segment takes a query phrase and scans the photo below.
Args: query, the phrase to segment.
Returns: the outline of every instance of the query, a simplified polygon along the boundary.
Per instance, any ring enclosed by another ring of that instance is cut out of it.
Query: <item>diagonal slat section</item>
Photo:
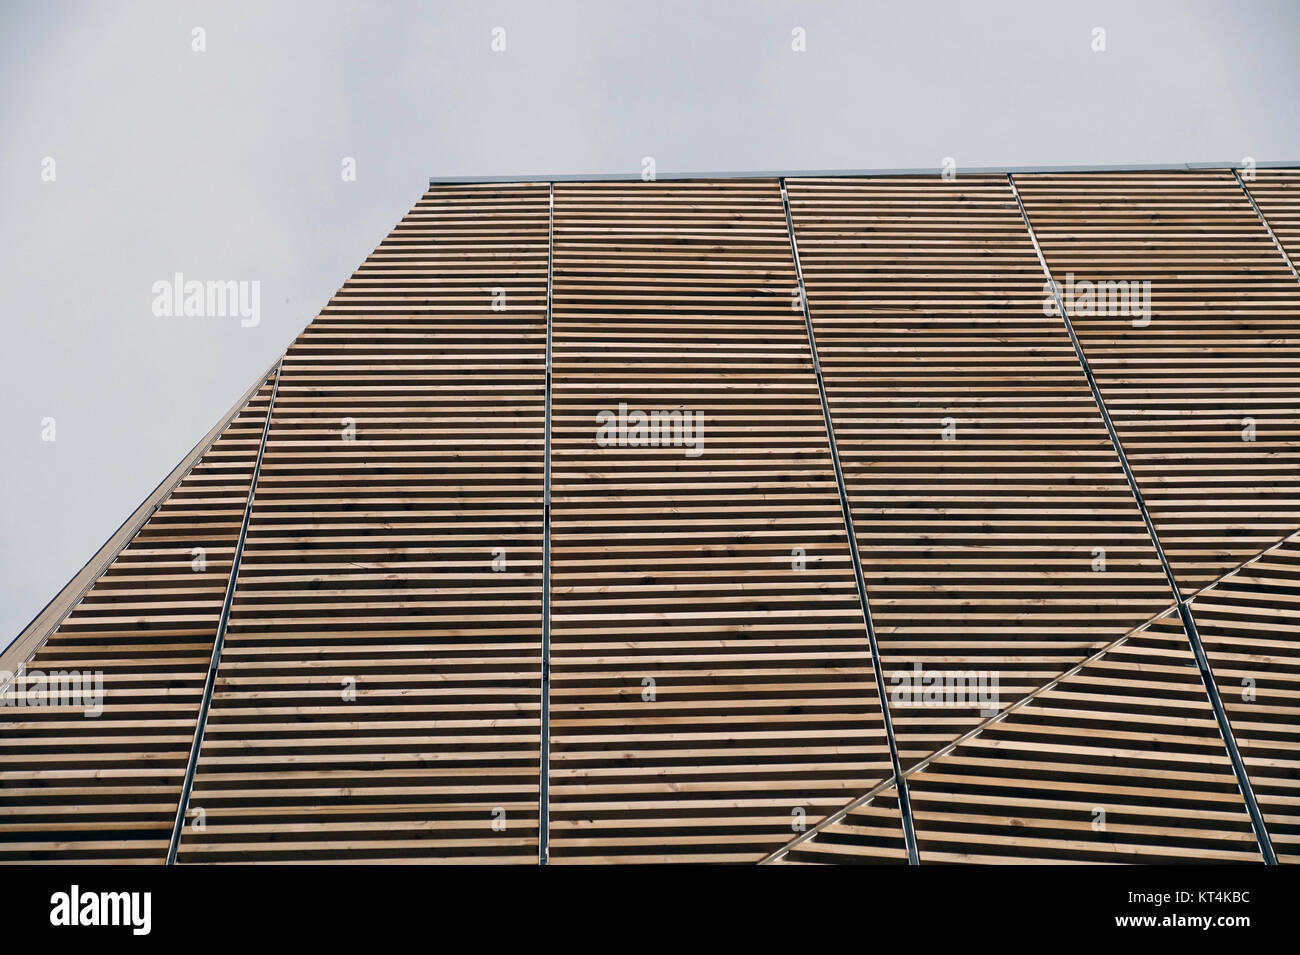
[[[1167,615],[1120,643],[1023,706],[907,778],[922,863],[1114,863],[1260,862],[1261,856],[1202,683],[1176,615]],[[870,818],[871,806],[829,826],[790,852],[789,861],[871,861],[872,850],[860,848],[862,820]]]
[[[1239,175],[1244,186],[1290,261],[1292,268],[1300,268],[1300,170],[1292,169],[1255,170],[1253,179],[1247,180],[1244,175]]]
[[[1192,599],[1191,608],[1277,855],[1280,862],[1300,863],[1300,537],[1294,535],[1248,565]]]

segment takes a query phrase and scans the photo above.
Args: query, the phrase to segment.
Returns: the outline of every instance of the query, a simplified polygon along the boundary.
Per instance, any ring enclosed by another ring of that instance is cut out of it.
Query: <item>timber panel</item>
[[[899,812],[896,786],[889,785],[864,803],[848,811],[844,817],[777,859],[774,864],[828,864],[857,865],[891,863],[899,860],[888,841],[891,832],[890,822]]]
[[[1076,305],[1067,307],[1183,592],[1192,592],[1300,527],[1300,288],[1230,171],[1171,173],[1107,173],[1015,176],[1026,210],[1057,283],[1075,289]],[[1119,287],[1108,286],[1104,306],[1089,298],[1086,283],[1150,282],[1149,316],[1115,301]]]
[[[284,364],[231,619],[190,806],[206,815],[203,831],[187,824],[179,858],[183,862],[279,862],[536,861],[539,746],[545,310],[548,249],[548,188],[544,185],[442,186],[432,187],[289,349]]]
[[[81,706],[34,704],[0,707],[0,862],[105,863],[163,863],[166,856],[229,574],[272,387],[267,381],[99,577],[25,668],[29,676],[54,670],[102,673],[103,713],[88,718]]]
[[[551,856],[553,861],[756,861],[889,774],[889,756],[816,383],[778,182],[556,183],[553,327],[553,538]],[[694,434],[655,435],[617,428],[620,403],[633,412],[678,411],[704,415],[698,455],[684,442]],[[883,822],[882,856],[904,859],[898,813]]]
[[[1019,699],[1172,603],[1172,595],[1061,319],[1045,308],[1044,276],[1006,177],[982,176],[946,181],[933,177],[790,179],[787,184],[809,305],[857,535],[899,749],[906,769],[1003,707]],[[975,672],[988,682],[940,697],[917,679],[918,668],[927,680]]]
[[[1300,541],[1294,536],[1191,600],[1191,609],[1276,853],[1280,862],[1300,863]]]
[[[1300,259],[1300,170],[1290,169],[1255,170],[1255,179],[1244,184],[1279,242],[1289,257],[1294,267]]]
[[[888,752],[777,180],[555,185],[551,860],[756,862],[866,791],[882,792],[782,858],[783,862],[904,862]],[[1004,176],[790,179],[791,210],[888,685],[901,689],[916,671],[997,675],[994,701],[895,698],[892,710],[912,791],[922,862],[1259,862],[1258,850],[1181,625],[1164,579]],[[536,862],[538,856],[543,469],[549,187],[536,183],[433,186],[287,351],[181,854],[181,862]],[[1070,310],[1176,572],[1191,603],[1280,858],[1299,856],[1295,538],[1300,427],[1300,288],[1229,171],[1016,176],[1057,281],[1151,281],[1150,321]],[[104,671],[104,715],[48,707],[0,708],[0,862],[163,862],[271,386],[268,380],[39,650],[29,667]],[[1248,186],[1286,249],[1300,245],[1299,173],[1262,169]],[[666,442],[648,440],[651,421],[676,427]]]
[[[1194,659],[1175,615],[1135,634],[908,777],[921,863],[1258,863],[1262,859]],[[860,822],[856,813],[791,852],[791,861],[872,861],[857,845]]]

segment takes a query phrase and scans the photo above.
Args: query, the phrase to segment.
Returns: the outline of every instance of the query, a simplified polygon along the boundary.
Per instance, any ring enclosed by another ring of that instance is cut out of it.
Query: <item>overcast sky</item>
[[[768,3],[758,2],[282,3],[25,3],[3,0],[0,7],[0,244],[4,334],[0,341],[0,647],[17,634],[282,350],[421,194],[430,175],[639,173],[642,156],[654,156],[659,172],[884,168],[993,165],[1124,164],[1300,159],[1300,3],[1288,2],[1160,3]],[[244,328],[238,319],[155,316],[152,286],[177,272],[189,278],[261,282],[260,324]],[[340,176],[344,157],[356,159],[356,181]],[[46,417],[56,419],[55,442],[41,440]],[[792,50],[794,28],[805,31],[806,51]],[[1097,27],[1105,29],[1105,52],[1092,50]],[[505,51],[491,49],[497,27],[504,28]]]

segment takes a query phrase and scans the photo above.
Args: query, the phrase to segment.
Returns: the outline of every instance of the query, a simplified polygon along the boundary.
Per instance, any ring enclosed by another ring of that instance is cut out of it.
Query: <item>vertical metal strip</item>
[[[1300,282],[1300,274],[1285,248],[1276,235],[1236,169],[1232,170],[1234,177],[1257,216],[1295,278]]]
[[[551,440],[552,418],[552,307],[554,228],[554,184],[549,182],[548,241],[548,258],[546,314],[544,461],[543,537],[542,544],[542,631],[539,741],[540,753],[538,807],[539,865],[547,865],[549,860],[549,767],[550,745],[550,620],[551,586],[550,534],[551,518]]]
[[[238,574],[249,527],[255,494],[274,409],[283,361],[283,356],[275,367],[272,389],[268,403],[263,428],[238,537],[232,560],[227,586],[215,634],[213,647],[183,784],[178,803],[165,864],[170,865],[175,863],[207,722],[208,715],[235,592]]]
[[[1212,708],[1263,858],[1267,864],[1277,864],[1275,853],[1224,707],[1189,606],[1183,596],[1157,533],[1140,488],[1132,471],[1087,358],[1035,233],[1012,174],[1007,173],[1008,182],[1059,312],[1152,542],[1160,560]]]
[[[883,722],[887,738],[897,791],[905,843],[910,864],[919,864],[919,855],[915,837],[907,781],[902,771],[889,709],[886,684],[872,618],[851,510],[839,457],[823,374],[819,359],[807,293],[803,277],[786,185],[786,177],[780,177],[779,183],[813,367],[817,383],[834,471],[863,618],[868,640]]]

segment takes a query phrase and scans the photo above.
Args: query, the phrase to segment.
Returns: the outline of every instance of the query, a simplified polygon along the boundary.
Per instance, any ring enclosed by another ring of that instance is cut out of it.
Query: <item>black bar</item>
[[[23,941],[115,944],[131,951],[138,943],[193,946],[198,931],[207,945],[274,946],[297,952],[323,942],[331,952],[354,940],[373,948],[377,939],[431,936],[449,926],[471,926],[495,947],[536,941],[536,926],[554,918],[554,896],[545,885],[562,879],[564,890],[581,892],[584,934],[592,938],[617,938],[646,925],[674,952],[712,942],[733,946],[755,939],[774,947],[789,940],[807,946],[809,928],[848,930],[865,915],[928,948],[955,941],[964,951],[999,941],[1011,944],[1129,938],[1131,944],[1183,948],[1190,938],[1213,939],[1218,950],[1235,940],[1285,939],[1294,928],[1294,867],[1064,867],[1010,866],[963,868],[943,866],[859,868],[849,879],[821,867],[735,869],[727,879],[708,867],[488,867],[427,868],[414,877],[407,867],[295,866],[290,873],[276,866],[28,867],[17,873],[6,891],[5,938],[14,951],[32,951]],[[51,925],[56,894],[68,895],[73,884],[82,892],[151,892],[149,934],[136,936],[130,924],[72,927]],[[1178,925],[1188,917],[1212,919],[1208,927]],[[1229,917],[1240,924],[1213,924]]]
[[[1238,184],[1241,188],[1246,198],[1293,275],[1300,281],[1300,271],[1297,270],[1288,253],[1274,232],[1260,208],[1236,169],[1234,168],[1232,172]]]

